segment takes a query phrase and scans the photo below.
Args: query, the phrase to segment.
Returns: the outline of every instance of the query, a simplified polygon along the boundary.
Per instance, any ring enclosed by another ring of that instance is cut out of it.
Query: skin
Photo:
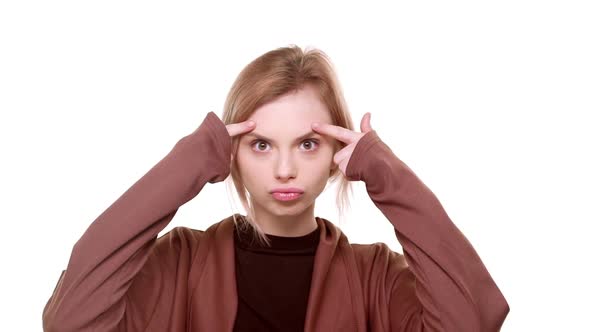
[[[287,237],[303,236],[312,232],[318,227],[314,214],[315,200],[323,191],[328,181],[330,169],[338,167],[343,174],[356,144],[365,133],[371,130],[370,122],[370,113],[366,113],[361,121],[361,134],[333,124],[328,110],[313,87],[308,85],[301,89],[284,95],[258,108],[246,121],[226,126],[230,136],[240,135],[239,143],[235,158],[256,214],[256,219],[266,234]],[[304,192],[298,199],[291,201],[279,201],[272,197],[271,189],[292,187],[301,188]],[[345,147],[337,151],[337,141],[346,143]],[[296,138],[312,131],[313,135],[303,139]],[[264,136],[270,140],[252,136],[252,134]],[[248,127],[249,120],[254,121],[254,126]],[[318,123],[319,127],[313,127],[312,123]]]

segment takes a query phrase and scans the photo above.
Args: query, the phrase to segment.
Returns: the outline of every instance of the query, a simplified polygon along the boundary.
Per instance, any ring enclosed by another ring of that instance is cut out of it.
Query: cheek
[[[323,151],[314,157],[307,166],[308,172],[314,180],[318,182],[322,182],[328,179],[331,168],[334,168],[334,154],[332,150]]]
[[[323,163],[325,164],[327,168],[330,168],[334,161],[334,153],[331,151],[330,151],[326,153],[322,159]]]
[[[239,172],[242,180],[247,189],[251,192],[255,192],[259,186],[262,186],[262,174],[268,173],[265,164],[247,151],[240,149],[236,156],[235,162],[235,166]]]
[[[322,153],[322,160],[326,162],[328,165],[329,168],[333,163],[334,161],[334,155],[338,152],[332,148],[328,149],[325,149]]]
[[[238,151],[235,161],[236,165],[235,165],[243,175],[243,177],[245,177],[252,173],[252,170],[256,168],[256,161],[250,156],[249,156],[247,151]]]

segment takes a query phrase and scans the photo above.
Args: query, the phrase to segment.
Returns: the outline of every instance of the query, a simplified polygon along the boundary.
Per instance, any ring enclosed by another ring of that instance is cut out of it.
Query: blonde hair
[[[302,49],[294,44],[272,50],[258,57],[251,62],[239,73],[228,94],[223,109],[222,120],[225,124],[238,123],[246,120],[261,106],[284,94],[299,90],[305,85],[311,84],[316,90],[329,111],[334,125],[354,130],[352,121],[339,84],[335,70],[329,58],[323,51],[313,48]],[[253,226],[255,239],[269,246],[269,240],[255,220],[255,214],[249,199],[249,194],[244,185],[238,168],[235,162],[237,158],[233,158],[230,168],[230,176],[225,184],[230,188],[232,183],[247,213],[246,222]],[[339,184],[336,199],[340,219],[342,217],[344,207],[349,208],[348,190],[352,194],[352,188],[349,182],[338,168],[334,167],[329,171],[329,185],[335,182]],[[232,136],[232,155],[236,153],[240,136]],[[234,223],[239,230],[240,225],[234,213]],[[338,141],[338,150],[346,145],[342,142]]]

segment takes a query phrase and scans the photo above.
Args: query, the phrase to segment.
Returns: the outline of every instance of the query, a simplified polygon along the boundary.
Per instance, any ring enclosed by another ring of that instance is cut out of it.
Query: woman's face
[[[326,186],[330,170],[338,166],[332,161],[338,144],[333,138],[313,132],[311,122],[319,122],[333,124],[328,110],[319,98],[314,88],[308,85],[302,89],[282,96],[277,99],[258,108],[248,119],[256,121],[255,129],[241,136],[235,159],[245,186],[250,194],[256,213],[260,209],[264,209],[263,213],[276,216],[296,216],[311,206]],[[282,201],[275,199],[271,193],[272,189],[294,187],[305,191],[300,197],[293,201]]]

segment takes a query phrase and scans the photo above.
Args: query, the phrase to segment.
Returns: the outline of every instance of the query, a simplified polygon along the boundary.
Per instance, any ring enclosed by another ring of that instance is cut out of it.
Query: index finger
[[[355,132],[342,127],[329,124],[325,123],[320,123],[314,122],[311,126],[313,130],[321,134],[325,134],[329,136],[333,137],[347,144],[352,144],[355,140],[356,134]]]
[[[235,123],[226,125],[226,128],[230,137],[231,137],[244,134],[254,129],[256,124],[254,121],[247,121],[249,120],[238,123]],[[248,124],[252,123],[252,125]]]

